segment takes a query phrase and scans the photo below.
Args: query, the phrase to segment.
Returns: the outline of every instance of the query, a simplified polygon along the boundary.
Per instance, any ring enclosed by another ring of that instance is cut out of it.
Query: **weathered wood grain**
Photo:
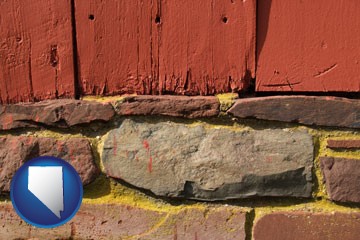
[[[360,92],[360,52],[359,48],[360,42],[360,35],[356,33],[360,26],[360,1],[339,0],[335,1],[321,0],[316,1],[308,0],[297,1],[275,0],[258,0],[257,29],[257,70],[256,87],[257,91],[301,91],[308,92],[312,91],[319,92]]]
[[[110,95],[127,93],[150,94],[209,95],[222,92],[238,91],[247,87],[250,79],[255,73],[255,0],[242,1],[238,0],[220,1],[203,0],[195,1],[160,0],[108,1],[93,0],[87,1],[75,0],[76,23],[80,84],[83,94],[88,95],[93,94]]]
[[[112,0],[108,1],[93,0],[87,1],[76,0],[75,5],[79,71],[80,81],[80,86],[84,95],[108,95],[128,93],[149,94],[153,93],[156,88],[156,81],[157,73],[155,61],[153,54],[153,32],[156,27],[152,10],[155,6],[153,1],[133,0],[135,1],[116,1]]]
[[[45,1],[35,0],[2,0],[0,3],[0,103],[8,103],[34,101],[52,98],[65,97],[74,97],[74,82],[73,59],[71,15],[71,9],[70,0],[49,0]]]
[[[255,75],[255,17],[256,5],[254,0],[242,1],[236,0],[230,1],[212,1],[208,0],[194,1],[190,0],[174,1],[162,1],[161,12],[160,51],[159,87],[161,92],[191,95],[207,95],[222,92],[228,92],[242,90],[247,87],[251,76]]]

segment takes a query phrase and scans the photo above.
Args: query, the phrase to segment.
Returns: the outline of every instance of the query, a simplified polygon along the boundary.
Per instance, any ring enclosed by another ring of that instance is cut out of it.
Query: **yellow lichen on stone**
[[[236,99],[238,99],[238,94],[236,93],[223,93],[225,94],[220,94],[216,95],[220,103],[220,108],[221,112],[225,112],[229,109],[230,109],[233,104],[234,104]]]
[[[134,96],[137,94],[132,94],[130,95],[125,95],[107,96],[85,96],[81,98],[81,100],[88,101],[94,101],[104,103],[111,102],[122,101],[124,100],[126,96]]]
[[[333,213],[337,212],[346,213],[360,213],[360,207],[356,207],[342,206],[328,200],[323,199],[317,201],[306,203],[294,204],[286,206],[275,206],[255,207],[255,222],[265,215],[278,212],[297,212],[320,213]]]
[[[38,137],[51,138],[59,139],[60,140],[64,140],[72,138],[86,138],[83,134],[76,132],[78,133],[68,132],[57,132],[50,130],[41,130],[43,131],[38,131],[34,132],[28,136]]]

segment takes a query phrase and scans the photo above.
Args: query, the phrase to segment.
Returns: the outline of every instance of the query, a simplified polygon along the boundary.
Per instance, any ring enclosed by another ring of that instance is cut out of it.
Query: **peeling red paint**
[[[151,156],[149,157],[148,170],[151,174],[152,170],[152,164],[153,160]]]
[[[149,152],[149,144],[147,140],[144,140],[143,143],[144,148],[146,148]]]
[[[150,148],[149,144],[147,140],[144,140],[143,143],[144,148],[146,149],[149,156],[148,169],[148,170],[151,174],[153,167],[153,159],[151,155]]]

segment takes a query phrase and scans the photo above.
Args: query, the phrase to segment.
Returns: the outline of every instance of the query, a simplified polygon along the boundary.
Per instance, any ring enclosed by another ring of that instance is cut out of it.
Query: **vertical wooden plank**
[[[249,83],[250,78],[255,78],[255,61],[256,15],[256,1],[246,0],[248,1],[235,0],[230,1],[213,1],[214,4],[212,37],[213,45],[213,63],[215,88],[226,92],[229,87],[233,92],[247,88]]]
[[[45,1],[37,0],[2,0],[0,3],[0,103],[10,103],[41,100],[50,98],[65,97],[74,97],[74,82],[71,13],[71,6],[69,0],[49,0]]]
[[[98,0],[91,0],[87,1],[75,0],[75,11],[76,21],[80,85],[83,94],[108,95],[130,93],[147,94],[151,94],[156,87],[155,77],[151,64],[155,61],[152,57],[152,49],[151,45],[152,41],[152,1],[147,0],[119,1],[112,0],[108,1]]]
[[[222,1],[208,0],[193,1],[189,0],[178,1],[174,0],[161,0],[161,9],[160,51],[160,68],[159,72],[160,92],[193,95],[199,94],[204,95],[241,90],[247,87],[251,76],[254,77],[255,69],[255,23],[256,1],[250,0],[245,1],[235,0]]]
[[[255,67],[255,0],[229,0],[225,1],[205,0],[194,1],[160,0],[109,1],[93,0],[85,1],[75,0],[76,24],[79,57],[80,85],[84,94],[99,94],[108,95],[128,93],[147,94],[179,94],[194,95],[198,94],[207,95],[223,92],[237,91],[245,88],[251,76],[254,77]]]
[[[276,0],[258,0],[257,51],[257,72],[256,87],[257,91],[293,91],[300,92],[304,91],[327,92],[360,92],[360,47],[360,36],[357,32],[360,27],[360,1],[336,0],[296,0],[292,1]]]

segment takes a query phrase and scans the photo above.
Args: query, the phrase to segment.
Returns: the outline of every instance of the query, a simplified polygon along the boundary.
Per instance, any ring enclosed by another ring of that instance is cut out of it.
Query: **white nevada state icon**
[[[28,166],[28,187],[29,191],[35,195],[44,205],[60,219],[61,217],[60,212],[64,210],[63,193],[63,170],[61,166]]]

